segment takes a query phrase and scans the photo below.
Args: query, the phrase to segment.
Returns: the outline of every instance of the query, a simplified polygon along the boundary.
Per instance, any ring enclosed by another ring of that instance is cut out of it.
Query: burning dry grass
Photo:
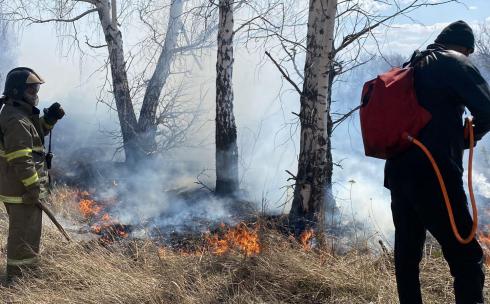
[[[245,254],[239,250],[229,250],[221,255],[213,254],[214,247],[191,253],[180,253],[168,248],[159,246],[148,240],[123,240],[104,247],[97,242],[75,242],[68,244],[62,240],[53,226],[46,222],[43,238],[42,265],[36,277],[28,275],[10,288],[0,288],[0,302],[5,303],[213,303],[377,303],[383,304],[397,303],[393,264],[390,256],[354,252],[341,256],[334,256],[328,253],[309,249],[307,239],[301,244],[272,230],[247,230],[250,235],[258,234],[260,238],[260,254]],[[434,254],[424,259],[422,266],[425,303],[452,303],[452,289],[448,269],[441,257]],[[0,231],[2,242],[6,241],[6,222],[4,214],[0,214]],[[223,235],[234,234],[243,227],[233,230],[227,229]],[[4,253],[0,258],[3,272],[5,257]]]

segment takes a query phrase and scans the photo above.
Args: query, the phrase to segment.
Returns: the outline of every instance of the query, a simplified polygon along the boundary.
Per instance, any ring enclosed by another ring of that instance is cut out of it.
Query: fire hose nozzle
[[[464,139],[467,140],[469,139],[470,131],[470,124],[472,128],[473,127],[474,127],[473,121],[472,117],[468,117],[465,119],[464,128]]]
[[[407,140],[411,142],[415,141],[413,140],[415,139],[406,132],[405,131],[402,135],[402,138]]]

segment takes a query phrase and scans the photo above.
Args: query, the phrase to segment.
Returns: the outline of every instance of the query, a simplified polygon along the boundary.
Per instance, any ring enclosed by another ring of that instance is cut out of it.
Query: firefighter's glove
[[[44,112],[44,118],[46,122],[50,125],[54,125],[57,121],[63,118],[65,114],[64,110],[58,102],[54,102],[49,108],[45,108],[43,112]]]
[[[23,204],[34,205],[40,202],[40,189],[39,185],[35,184],[26,188],[26,191],[22,197]]]

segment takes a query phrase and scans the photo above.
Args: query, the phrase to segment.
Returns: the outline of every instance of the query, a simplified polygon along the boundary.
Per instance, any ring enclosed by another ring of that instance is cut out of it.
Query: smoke
[[[194,223],[232,220],[235,206],[230,209],[231,202],[216,199],[195,183],[198,179],[207,187],[214,189],[214,52],[201,56],[201,69],[195,69],[187,81],[195,84],[188,94],[195,97],[194,104],[203,103],[197,127],[190,131],[188,145],[167,152],[132,171],[115,168],[113,156],[119,143],[101,130],[117,129],[117,120],[111,114],[89,109],[86,94],[79,96],[70,92],[69,99],[80,111],[70,112],[55,130],[54,141],[61,171],[72,176],[74,184],[83,185],[81,181],[88,180],[87,188],[97,184],[97,193],[102,198],[118,197],[119,202],[111,212],[123,223],[131,224],[146,223],[152,226],[167,227],[171,230],[186,230]],[[276,213],[288,212],[290,208],[287,198],[291,196],[290,176],[286,171],[296,173],[299,137],[298,119],[291,112],[299,113],[299,95],[291,90],[287,90],[276,69],[270,62],[257,66],[249,63],[261,61],[255,54],[237,50],[236,54],[234,83],[235,97],[235,113],[238,126],[241,186],[243,190],[241,203],[248,212],[253,209]],[[359,118],[355,115],[335,130],[332,141],[334,161],[340,165],[334,169],[334,193],[339,209],[340,222],[364,221],[388,234],[392,230],[389,203],[389,195],[382,185],[383,173],[383,162],[365,158],[358,123]],[[347,74],[335,82],[333,112],[344,113],[357,106],[362,84],[390,66],[402,62],[401,56],[389,56],[373,60],[353,73]],[[202,230],[204,225],[192,228]],[[205,96],[201,101],[196,96]],[[249,202],[256,204],[251,209]],[[91,118],[97,112],[97,119]],[[118,187],[112,186],[114,180]]]
[[[101,196],[107,198],[116,197],[120,200],[112,211],[122,223],[133,225],[140,225],[145,222],[149,226],[157,227],[165,231],[202,231],[208,228],[209,222],[223,221],[231,223],[232,211],[230,201],[219,199],[213,196],[210,191],[195,186],[193,181],[186,178],[187,169],[180,164],[174,165],[168,164],[162,166],[163,159],[157,158],[145,164],[135,172],[128,171],[124,169],[118,173],[127,175],[119,178],[115,187],[99,192]],[[157,170],[155,165],[162,168]]]
[[[481,196],[482,196],[487,199],[490,199],[490,182],[489,182],[487,177],[481,173],[475,170],[474,169],[473,176],[473,181],[475,192]],[[465,175],[466,175],[467,178],[467,172]]]

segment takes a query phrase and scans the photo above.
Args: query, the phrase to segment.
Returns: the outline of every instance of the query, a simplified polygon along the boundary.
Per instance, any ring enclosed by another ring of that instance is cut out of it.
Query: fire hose
[[[58,229],[65,238],[66,240],[70,242],[71,240],[71,239],[67,233],[61,225],[57,220],[52,212],[44,205],[40,202],[38,202],[37,205],[37,207],[43,211],[50,219],[53,223]]]
[[[50,219],[53,223],[58,229],[65,238],[70,243],[71,239],[60,223],[59,223],[54,215],[45,205],[38,201],[37,205]],[[51,130],[49,136],[49,142],[48,153],[46,156],[46,164],[48,171],[51,169],[52,165],[53,154],[52,151],[52,131],[54,130]],[[51,176],[48,172],[49,187],[51,188]]]
[[[473,222],[472,229],[468,237],[464,238],[461,236],[456,225],[450,200],[447,191],[443,177],[435,160],[426,146],[416,139],[407,134],[404,135],[406,139],[418,146],[426,155],[430,161],[439,183],[448,213],[452,231],[459,243],[464,244],[469,244],[475,237],[478,227],[478,213],[473,190],[472,177],[472,173],[474,142],[474,132],[471,118],[466,118],[466,128],[465,132],[468,131],[469,135],[469,150],[468,169],[468,184],[473,216]]]

